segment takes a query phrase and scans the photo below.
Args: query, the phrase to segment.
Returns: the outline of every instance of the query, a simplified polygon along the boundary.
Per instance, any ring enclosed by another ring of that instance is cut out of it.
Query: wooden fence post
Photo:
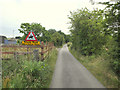
[[[39,51],[40,50],[37,49],[33,50],[33,60],[39,61]]]
[[[19,57],[18,52],[14,52],[14,58],[17,62],[19,65]]]
[[[52,43],[50,43],[50,47],[51,49],[49,50],[52,50]]]
[[[2,45],[0,43],[0,60],[2,57]]]
[[[29,47],[27,45],[27,58],[29,61],[29,54],[28,56]]]
[[[50,47],[50,43],[48,41],[48,56],[49,58]]]
[[[46,40],[46,49],[47,53],[46,51],[47,55],[48,55],[48,44]]]
[[[46,42],[46,51],[47,49],[47,40]]]
[[[41,61],[45,60],[44,59],[44,42],[42,40],[41,45]]]

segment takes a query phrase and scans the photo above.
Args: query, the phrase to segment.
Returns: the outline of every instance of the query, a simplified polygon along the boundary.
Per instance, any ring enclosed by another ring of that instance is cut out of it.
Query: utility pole
[[[13,30],[13,39],[14,37],[14,31],[16,30]]]

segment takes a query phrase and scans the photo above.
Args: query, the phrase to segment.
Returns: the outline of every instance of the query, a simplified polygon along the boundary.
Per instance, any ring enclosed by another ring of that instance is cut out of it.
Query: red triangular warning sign
[[[34,34],[33,32],[29,32],[29,33],[26,38],[25,41],[37,41],[37,39]]]

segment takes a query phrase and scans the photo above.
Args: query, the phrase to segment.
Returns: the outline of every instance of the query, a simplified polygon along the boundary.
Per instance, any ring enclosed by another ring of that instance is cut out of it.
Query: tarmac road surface
[[[77,61],[69,51],[67,45],[64,45],[63,48],[59,49],[58,59],[57,60],[55,69],[53,77],[50,88],[106,88],[89,72],[82,64],[81,65],[79,61]]]

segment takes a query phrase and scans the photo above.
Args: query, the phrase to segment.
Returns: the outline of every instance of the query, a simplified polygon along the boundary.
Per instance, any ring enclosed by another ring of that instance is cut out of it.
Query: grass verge
[[[119,83],[120,84],[119,80],[117,76],[113,71],[110,65],[110,61],[109,59],[105,59],[104,56],[105,55],[97,56],[94,55],[90,56],[84,56],[79,53],[75,50],[73,49],[71,50],[69,46],[69,50],[75,58],[89,70],[106,88],[118,88]]]
[[[62,48],[64,44],[61,46],[56,46],[56,48]]]
[[[47,65],[48,64],[50,68],[50,73],[48,79],[47,83],[48,81],[48,83],[46,87],[47,88],[49,88],[52,80],[52,78],[54,71],[56,63],[58,53],[57,49],[54,49],[47,60],[46,61]]]
[[[30,60],[26,60],[25,57],[21,56],[20,57],[19,61],[12,59],[14,60],[8,60],[10,61],[3,60],[2,63],[2,68],[3,66],[2,73],[2,83],[3,81],[2,87],[5,88],[49,88],[50,83],[52,79],[53,71],[54,73],[54,68],[56,63],[57,57],[57,50],[54,48],[51,52],[48,58],[46,58],[43,62],[39,61],[40,62]]]

